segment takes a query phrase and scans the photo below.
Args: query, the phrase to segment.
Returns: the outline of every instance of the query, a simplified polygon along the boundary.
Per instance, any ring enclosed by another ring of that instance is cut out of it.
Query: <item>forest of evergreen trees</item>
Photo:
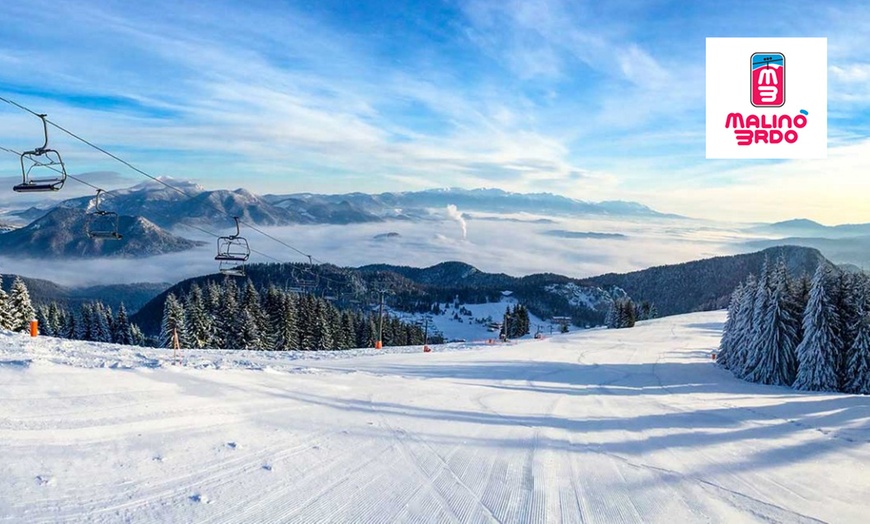
[[[811,280],[806,276],[795,279],[790,276],[781,260],[772,268],[766,263],[758,278],[751,276],[736,288],[732,295],[717,358],[719,364],[745,380],[766,384],[789,386],[799,390],[844,392],[870,394],[870,278],[865,274],[835,272],[825,264],[820,265]]]
[[[507,328],[507,338],[518,338],[530,333],[530,321],[528,309],[520,303],[512,307],[508,306],[505,312],[501,330],[500,336],[504,338]]]
[[[81,304],[77,311],[70,311],[54,302],[46,306],[41,306],[36,309],[36,319],[38,320],[40,333],[49,336],[79,340],[114,343],[126,345],[145,346],[150,342],[136,325],[130,322],[126,309],[123,302],[115,315],[111,308],[98,301]]]
[[[166,299],[159,337],[148,337],[130,320],[123,303],[116,313],[100,302],[83,303],[76,312],[69,310],[55,302],[33,309],[26,285],[21,279],[16,279],[8,294],[0,286],[0,328],[26,332],[32,319],[38,320],[40,333],[49,336],[81,340],[144,346],[173,347],[173,329],[182,348],[204,349],[209,348],[267,350],[328,350],[373,347],[378,334],[379,320],[377,313],[338,309],[328,300],[308,294],[296,294],[271,286],[261,293],[250,280],[240,288],[234,279],[228,278],[220,285],[210,280],[203,289],[195,283],[181,299],[171,294]],[[424,344],[424,329],[420,325],[407,323],[385,313],[382,324],[382,341],[385,346]],[[429,334],[428,343],[443,343],[442,336]]]
[[[250,280],[243,286],[239,287],[234,279],[227,279],[220,285],[210,280],[203,289],[195,283],[182,298],[170,294],[166,299],[158,344],[162,347],[172,347],[174,330],[183,348],[215,348],[261,350],[328,350],[373,347],[377,338],[379,319],[377,313],[338,309],[328,300],[308,294],[291,293],[273,285],[259,292]],[[403,322],[397,318],[384,314],[382,340],[385,346],[424,344],[424,331],[420,326]],[[435,343],[442,342],[430,338],[429,342]]]
[[[647,320],[658,317],[656,306],[645,300],[638,305],[632,300],[628,298],[616,298],[612,302],[605,317],[605,324],[608,329],[615,329],[630,328],[634,326],[637,321]]]

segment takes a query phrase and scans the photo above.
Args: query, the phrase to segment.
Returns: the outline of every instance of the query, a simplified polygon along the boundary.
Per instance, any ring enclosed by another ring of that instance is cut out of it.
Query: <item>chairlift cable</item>
[[[174,186],[159,178],[154,176],[135,166],[129,162],[58,124],[46,118],[44,121],[75,139],[121,163],[132,170],[176,192],[189,199],[196,198],[183,190]],[[253,230],[290,249],[303,256],[311,258],[309,254],[265,232],[261,229],[244,221],[239,221],[243,224]],[[0,96],[0,100],[23,110],[35,116],[40,116],[40,114],[10,99]],[[220,209],[213,205],[213,208],[223,213]]]
[[[99,192],[108,193],[109,192],[76,176],[67,174],[70,179],[74,180]],[[219,238],[221,235],[210,231],[195,225],[185,223],[181,223],[180,225],[197,230],[214,238]],[[279,263],[283,263],[280,259],[254,249],[251,249],[252,253],[255,253],[265,258],[267,258]],[[12,149],[0,146],[0,150],[20,157],[20,153]]]

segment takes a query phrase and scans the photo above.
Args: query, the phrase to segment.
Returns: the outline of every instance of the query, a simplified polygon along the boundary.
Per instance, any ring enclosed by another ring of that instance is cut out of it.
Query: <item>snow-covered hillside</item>
[[[494,302],[478,304],[438,304],[442,309],[442,314],[430,315],[413,314],[389,310],[390,314],[398,317],[407,322],[422,322],[425,317],[430,318],[430,329],[442,333],[445,341],[457,341],[480,342],[490,339],[497,339],[499,335],[499,330],[488,327],[494,322],[500,324],[503,320],[506,309],[517,305],[518,301],[510,297],[504,297],[498,302]],[[559,326],[539,318],[529,312],[530,333],[523,338],[532,338],[539,327],[544,335],[549,336],[559,334]]]
[[[376,350],[299,354],[212,352],[185,353],[183,365],[172,366],[171,352],[0,334],[0,479],[0,521],[297,522],[487,522],[680,522],[811,521],[864,522],[870,506],[870,398],[835,394],[810,394],[741,382],[711,363],[710,351],[717,343],[724,314],[715,312],[657,319],[627,330],[591,330],[506,346],[459,344],[424,353],[418,348],[398,348],[372,357]]]

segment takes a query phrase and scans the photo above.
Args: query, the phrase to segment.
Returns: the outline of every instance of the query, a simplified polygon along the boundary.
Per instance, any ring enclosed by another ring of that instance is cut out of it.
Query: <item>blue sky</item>
[[[154,174],[193,179],[209,187],[245,187],[258,192],[373,192],[451,186],[553,192],[587,200],[634,199],[661,210],[701,217],[775,221],[804,215],[827,223],[870,221],[870,208],[859,195],[870,192],[870,82],[870,9],[865,2],[615,2],[476,0],[401,2],[326,1],[180,2],[36,2],[5,5],[0,28],[0,94],[20,101]],[[829,160],[760,163],[704,160],[704,71],[706,36],[823,36],[829,39]],[[62,151],[72,173],[116,171],[133,183],[141,178],[57,133],[51,143]],[[39,122],[4,104],[0,109],[0,145],[21,150],[39,142]],[[14,175],[16,158],[0,158],[2,172]]]

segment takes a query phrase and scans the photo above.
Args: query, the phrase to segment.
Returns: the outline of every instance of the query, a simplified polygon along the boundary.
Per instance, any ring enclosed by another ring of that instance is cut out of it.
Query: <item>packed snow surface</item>
[[[724,314],[716,312],[658,319],[624,330],[593,330],[509,345],[452,345],[423,353],[420,347],[328,353],[185,352],[180,365],[172,365],[172,352],[0,334],[0,521],[323,522],[677,522],[812,521],[865,522],[870,508],[870,401],[862,396],[815,394],[741,382],[711,363],[710,352],[717,344]]]

